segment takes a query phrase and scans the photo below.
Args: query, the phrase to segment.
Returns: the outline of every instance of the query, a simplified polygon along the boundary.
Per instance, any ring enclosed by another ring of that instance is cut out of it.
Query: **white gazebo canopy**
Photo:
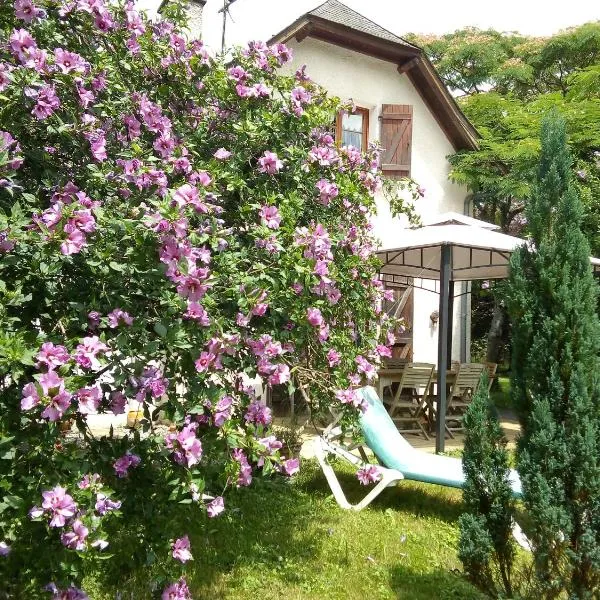
[[[442,248],[450,248],[449,280],[458,281],[500,279],[508,277],[509,263],[512,252],[519,246],[527,242],[523,239],[507,235],[491,229],[490,224],[468,217],[448,213],[437,217],[443,224],[434,223],[420,228],[401,230],[401,244],[393,248],[379,250],[376,255],[383,263],[379,273],[397,276],[439,280],[442,261]],[[595,271],[600,272],[600,259],[590,258]]]
[[[452,307],[454,296],[454,282],[508,278],[510,257],[513,251],[528,241],[498,232],[496,226],[458,213],[446,213],[437,216],[434,221],[420,228],[399,230],[400,243],[395,247],[378,251],[377,255],[383,264],[379,273],[387,280],[414,278],[435,280],[439,281],[438,372],[437,420],[436,427],[436,452],[443,452],[444,446],[446,403],[446,376],[452,343]],[[590,258],[594,271],[600,273],[600,259]]]

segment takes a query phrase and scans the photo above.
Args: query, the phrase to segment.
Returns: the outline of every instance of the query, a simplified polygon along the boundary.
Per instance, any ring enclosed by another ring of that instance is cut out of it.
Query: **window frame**
[[[368,147],[369,133],[369,129],[370,109],[358,106],[352,112],[346,111],[339,111],[336,117],[335,137],[336,143],[340,148],[342,145],[342,122],[344,113],[353,114],[362,114],[362,127],[361,142],[362,148],[359,149],[364,153]]]

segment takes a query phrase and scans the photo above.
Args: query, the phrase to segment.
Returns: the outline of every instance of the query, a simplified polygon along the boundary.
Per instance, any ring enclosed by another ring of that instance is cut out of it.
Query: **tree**
[[[515,548],[512,538],[512,524],[515,506],[509,479],[510,472],[506,440],[488,396],[488,379],[484,376],[464,418],[466,432],[463,459],[463,468],[466,479],[463,494],[466,512],[460,518],[459,557],[470,581],[492,597],[498,597],[502,593],[509,597],[513,597],[514,588],[513,571]]]
[[[543,119],[541,136],[541,153],[536,184],[526,211],[531,238],[528,244],[515,252],[512,259],[508,294],[513,330],[513,357],[511,387],[522,429],[518,447],[518,470],[522,479],[524,503],[531,520],[531,533],[538,585],[543,598],[556,598],[566,591],[572,599],[594,598],[600,583],[600,325],[597,313],[598,290],[589,262],[590,247],[581,230],[583,210],[572,175],[571,158],[567,149],[564,119],[554,114]]]
[[[86,573],[100,564],[106,577],[121,577],[161,556],[172,556],[152,584],[167,584],[194,552],[186,533],[190,523],[222,513],[226,489],[248,485],[254,475],[296,472],[297,460],[280,456],[281,445],[270,432],[270,410],[257,401],[251,382],[257,375],[268,386],[312,385],[324,409],[334,401],[350,420],[356,418],[358,400],[350,386],[373,374],[391,324],[378,314],[382,294],[368,221],[380,183],[377,152],[336,147],[327,130],[340,106],[299,70],[293,77],[277,72],[292,56],[286,45],[253,43],[225,58],[212,58],[201,43],[183,36],[182,7],[169,2],[160,21],[152,24],[132,6],[95,0],[19,2],[0,5],[0,80],[0,579],[4,591],[18,598],[35,597],[51,582],[57,597],[86,597],[78,589]],[[145,415],[141,431],[99,434],[90,428],[91,413],[124,413],[128,402],[141,402]],[[190,596],[184,579],[164,591],[182,599]],[[169,420],[170,431],[154,426],[159,411]],[[73,421],[77,434],[63,435]]]

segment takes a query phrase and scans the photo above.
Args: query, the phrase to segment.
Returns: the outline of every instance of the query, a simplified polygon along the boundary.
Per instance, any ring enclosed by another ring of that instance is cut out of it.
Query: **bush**
[[[113,558],[115,575],[169,553],[174,557],[161,582],[178,575],[177,565],[191,558],[185,527],[198,509],[218,516],[226,488],[248,485],[256,473],[295,472],[298,462],[279,456],[280,443],[269,434],[270,411],[255,400],[251,381],[258,375],[271,386],[311,383],[328,402],[340,403],[351,419],[358,406],[350,386],[372,375],[380,355],[389,351],[376,336],[389,330],[379,317],[381,295],[368,218],[379,181],[377,149],[363,155],[354,148],[337,148],[327,131],[339,106],[299,70],[293,77],[279,75],[278,68],[292,57],[286,46],[256,43],[232,52],[228,61],[210,56],[201,42],[182,36],[182,8],[168,4],[164,20],[152,24],[129,3],[109,6],[103,0],[17,2],[0,6],[0,30],[6,43],[0,47],[0,555],[0,578],[14,597],[35,597],[46,584],[53,584],[55,597],[85,597],[77,588],[94,564]],[[134,398],[144,406],[143,428],[123,436],[93,434],[88,423],[93,412],[122,413]],[[153,420],[160,410],[174,424],[170,432],[157,430]],[[184,579],[167,588],[180,599],[188,596]],[[68,420],[76,423],[76,440],[61,433]]]

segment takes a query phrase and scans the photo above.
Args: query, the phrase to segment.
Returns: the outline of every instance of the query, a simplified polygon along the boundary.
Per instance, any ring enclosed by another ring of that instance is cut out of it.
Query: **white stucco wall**
[[[397,72],[396,65],[308,37],[301,42],[292,39],[288,44],[294,51],[294,61],[287,67],[291,72],[306,63],[309,77],[343,100],[350,98],[359,106],[370,110],[369,141],[380,140],[380,116],[382,104],[409,104],[413,106],[413,118],[411,175],[425,190],[425,197],[417,203],[417,210],[424,221],[437,214],[449,211],[463,213],[466,188],[448,181],[449,165],[446,156],[456,151],[408,77]],[[413,354],[415,361],[437,362],[437,329],[430,326],[430,314],[438,309],[439,297],[436,293],[418,289],[414,289]],[[374,230],[383,247],[392,248],[400,242],[405,221],[392,218],[385,200],[377,197],[378,213],[374,219]],[[453,359],[460,360],[460,322],[462,303],[457,297],[454,312]],[[415,283],[433,289],[434,282],[419,281]],[[470,319],[467,328],[467,341],[470,337]],[[455,293],[461,293],[461,286],[457,283]]]

